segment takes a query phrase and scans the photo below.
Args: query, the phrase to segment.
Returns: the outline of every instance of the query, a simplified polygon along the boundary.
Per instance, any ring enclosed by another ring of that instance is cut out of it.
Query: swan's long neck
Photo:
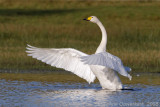
[[[102,39],[100,44],[96,51],[96,53],[105,52],[106,52],[107,38],[107,34],[105,29],[102,23],[100,21],[96,24],[100,27],[102,34]]]

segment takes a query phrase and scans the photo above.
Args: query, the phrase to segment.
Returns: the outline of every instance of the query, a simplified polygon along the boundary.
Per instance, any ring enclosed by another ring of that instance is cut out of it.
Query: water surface
[[[72,74],[68,73],[58,72],[36,73],[30,72],[32,73],[0,73],[0,106],[11,107],[17,106],[30,107],[61,107],[72,106],[77,107],[81,106],[90,107],[105,107],[110,106],[115,107],[124,106],[128,107],[129,106],[160,106],[160,73],[136,73],[132,74],[133,78],[131,82],[127,78],[121,77],[123,83],[127,90],[109,91],[111,90],[103,90],[96,79],[95,83],[89,84],[82,79]]]

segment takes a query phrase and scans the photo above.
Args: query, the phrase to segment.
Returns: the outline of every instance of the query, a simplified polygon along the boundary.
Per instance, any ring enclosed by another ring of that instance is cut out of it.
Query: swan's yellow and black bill
[[[82,20],[84,20],[89,21],[93,18],[91,17],[89,17]]]

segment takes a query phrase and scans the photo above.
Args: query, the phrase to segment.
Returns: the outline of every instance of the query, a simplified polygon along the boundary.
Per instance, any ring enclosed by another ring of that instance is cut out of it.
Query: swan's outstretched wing
[[[84,53],[74,49],[68,48],[57,49],[51,48],[52,49],[42,48],[38,48],[28,45],[27,50],[28,56],[32,56],[32,57],[42,61],[43,62],[44,62],[51,65],[52,66],[59,68],[62,68],[68,71],[70,71],[75,74],[84,79],[88,81],[89,83],[94,81],[95,77],[95,76],[91,70],[89,66],[89,65],[84,64],[81,60],[80,62],[80,57],[82,56],[86,56],[88,55]]]
[[[99,65],[107,67],[112,69],[116,71],[120,74],[127,77],[131,80],[131,76],[129,75],[127,71],[131,71],[131,68],[127,67],[124,67],[122,61],[117,57],[107,52],[101,52],[103,53],[92,54],[94,55],[82,56],[81,58],[81,62],[82,60],[85,64],[92,65]]]

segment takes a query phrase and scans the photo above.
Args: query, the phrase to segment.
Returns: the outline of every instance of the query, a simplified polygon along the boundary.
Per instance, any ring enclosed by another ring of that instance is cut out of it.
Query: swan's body
[[[28,55],[41,61],[56,67],[65,69],[66,70],[70,71],[75,74],[89,82],[89,83],[94,82],[96,76],[99,81],[103,89],[109,89],[113,90],[122,89],[122,84],[117,74],[117,72],[122,75],[128,77],[131,81],[131,76],[129,75],[127,71],[131,71],[132,70],[128,67],[124,67],[123,64],[119,58],[107,52],[106,51],[107,38],[107,34],[105,29],[101,22],[99,21],[97,17],[93,16],[91,16],[84,20],[90,21],[97,24],[100,28],[102,33],[102,39],[100,44],[96,51],[96,53],[91,55],[88,55],[84,53],[74,49],[70,48],[63,48],[59,49],[51,48],[53,49],[38,48],[28,45],[27,49],[29,54]]]

